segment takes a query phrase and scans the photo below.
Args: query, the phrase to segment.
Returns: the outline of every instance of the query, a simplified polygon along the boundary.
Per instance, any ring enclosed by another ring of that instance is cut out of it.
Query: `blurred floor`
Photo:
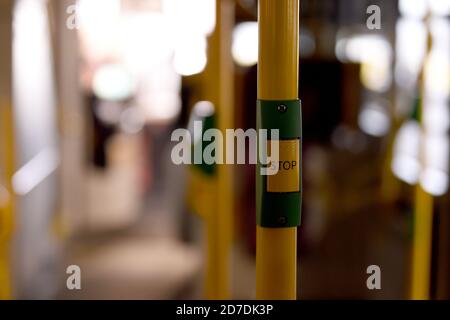
[[[78,264],[82,271],[82,289],[70,291],[64,288],[58,298],[71,299],[171,299],[178,298],[188,291],[200,268],[200,257],[197,250],[173,240],[136,234],[111,235],[100,238],[94,238],[86,240],[69,249],[66,260],[67,264]]]
[[[104,182],[95,177],[86,182],[91,185],[90,190],[96,190],[97,195],[90,197],[87,231],[71,240],[65,250],[64,266],[75,264],[80,266],[82,275],[82,289],[70,291],[63,287],[57,297],[63,299],[159,299],[194,298],[200,279],[201,255],[200,250],[193,245],[182,242],[177,236],[179,230],[176,223],[179,216],[184,197],[184,168],[173,165],[171,161],[165,161],[156,174],[164,181],[148,196],[144,196],[145,201],[139,200],[142,207],[125,205],[119,210],[113,205],[128,193],[135,194],[135,180],[128,178],[134,174],[132,169],[134,158],[122,158],[121,164],[116,161],[110,177],[107,173],[102,173]],[[131,147],[128,141],[122,144],[114,151],[117,156]],[[170,149],[167,145],[162,148],[160,156],[164,158],[169,156]],[[108,222],[108,208],[122,212],[110,216],[115,223]],[[116,179],[112,174],[122,172],[127,178]],[[98,196],[98,192],[102,189],[102,185],[107,186],[108,190],[102,190],[102,196]],[[100,215],[96,208],[102,208],[104,212]],[[122,213],[126,208],[134,212]],[[117,180],[121,183],[112,183]],[[92,184],[97,185],[93,189]],[[122,228],[116,227],[122,224]]]

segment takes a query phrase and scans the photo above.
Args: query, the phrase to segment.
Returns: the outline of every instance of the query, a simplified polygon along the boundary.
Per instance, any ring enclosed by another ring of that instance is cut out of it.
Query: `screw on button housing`
[[[283,225],[286,224],[287,220],[288,219],[284,216],[280,216],[278,220],[279,223]]]
[[[287,110],[287,106],[283,104],[280,105],[279,104],[277,108],[278,112],[283,113],[285,113]]]

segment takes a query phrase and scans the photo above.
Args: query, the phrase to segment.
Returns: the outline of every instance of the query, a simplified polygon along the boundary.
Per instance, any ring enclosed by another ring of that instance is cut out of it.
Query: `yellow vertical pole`
[[[207,245],[205,294],[207,299],[229,299],[231,294],[231,259],[232,241],[233,209],[233,165],[217,164],[217,183],[214,209],[206,218]],[[234,23],[234,2],[230,0],[216,0],[216,27],[209,40],[209,59],[206,74],[206,95],[216,108],[217,122],[218,128],[225,136],[225,130],[234,128],[234,121],[233,104],[234,100],[233,69],[233,62],[231,54],[231,40]],[[223,150],[216,150],[221,154],[225,160]]]
[[[411,274],[412,278],[411,285],[411,299],[416,300],[428,300],[430,297],[430,284],[431,262],[433,215],[433,199],[431,195],[425,192],[419,184],[415,188],[415,207],[414,230],[414,235],[412,257],[412,267]]]
[[[412,300],[426,300],[430,299],[430,287],[431,271],[432,249],[433,213],[433,197],[424,190],[418,182],[415,188],[415,200],[413,241],[412,252],[411,277],[411,289],[410,294]],[[426,105],[424,104],[425,88],[425,83],[427,75],[426,68],[426,64],[432,45],[432,40],[428,24],[429,18],[427,17],[425,22],[427,27],[427,50],[422,69],[419,76],[419,87],[421,99],[420,103],[419,120],[422,124],[423,115],[426,111]],[[422,164],[424,164],[424,159],[425,141],[423,131],[421,131],[420,152],[419,156]]]
[[[299,22],[299,0],[260,0],[258,17],[259,23],[259,52],[258,75],[258,100],[293,100],[298,98]],[[297,245],[297,227],[279,228],[269,228],[257,226],[256,280],[256,299],[296,299]]]
[[[0,3],[0,37],[2,52],[0,56],[0,183],[5,184],[6,193],[3,197],[3,201],[0,201],[0,300],[11,298],[11,283],[9,251],[10,238],[13,226],[14,198],[11,183],[12,176],[14,171],[14,155],[13,132],[12,109],[12,88],[11,84],[12,80],[12,13],[13,4],[11,0],[7,0]]]

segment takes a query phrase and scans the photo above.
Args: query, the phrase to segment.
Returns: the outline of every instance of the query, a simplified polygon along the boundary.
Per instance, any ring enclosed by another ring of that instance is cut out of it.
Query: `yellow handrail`
[[[0,160],[0,169],[3,173],[4,183],[8,193],[6,201],[3,205],[0,202],[0,299],[11,299],[11,281],[9,251],[10,240],[13,227],[14,199],[11,182],[14,169],[14,149],[12,111],[12,88],[11,84],[12,80],[11,72],[12,64],[11,50],[12,42],[12,0],[4,1],[0,4],[0,35],[2,51],[0,58]]]
[[[433,213],[434,201],[433,196],[428,193],[421,187],[420,182],[415,186],[414,203],[414,226],[412,252],[411,279],[410,298],[414,300],[430,300],[431,263],[432,265],[432,244],[433,222]],[[423,115],[426,111],[426,105],[424,104],[425,88],[425,83],[427,75],[426,70],[426,64],[427,58],[432,47],[432,38],[429,29],[429,16],[427,15],[425,22],[427,29],[427,49],[422,69],[419,75],[418,86],[421,98],[420,103],[420,113],[419,120],[423,129]],[[419,156],[422,164],[424,164],[424,150],[426,150],[425,142],[423,131],[421,133]]]
[[[258,17],[259,21],[259,52],[258,75],[258,100],[293,100],[298,98],[299,22],[299,0],[260,0]],[[297,245],[297,227],[281,228],[269,228],[257,226],[256,282],[256,299],[296,299]]]
[[[217,188],[211,191],[216,192],[214,209],[206,218],[206,232],[207,244],[205,296],[209,299],[229,299],[231,295],[231,258],[233,227],[233,174],[232,165],[217,164]],[[234,118],[233,105],[234,101],[233,68],[233,62],[231,54],[231,41],[234,22],[234,0],[216,0],[216,27],[209,40],[209,59],[205,77],[205,92],[207,99],[213,103],[216,108],[217,124],[219,130],[224,134],[226,129],[234,129]],[[222,153],[223,150],[216,150]]]

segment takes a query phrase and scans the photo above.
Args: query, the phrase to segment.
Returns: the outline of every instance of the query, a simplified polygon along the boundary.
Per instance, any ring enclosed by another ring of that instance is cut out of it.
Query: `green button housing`
[[[302,190],[301,149],[302,139],[301,116],[301,100],[257,100],[257,129],[268,129],[268,139],[270,139],[270,129],[279,129],[279,140],[287,140],[300,139],[299,158],[300,161],[299,166],[300,170],[299,181],[300,188],[298,192],[267,192],[267,176],[261,174],[261,168],[264,166],[258,161],[256,168],[256,197],[257,221],[258,226],[273,228],[295,227],[300,225],[301,221]]]

